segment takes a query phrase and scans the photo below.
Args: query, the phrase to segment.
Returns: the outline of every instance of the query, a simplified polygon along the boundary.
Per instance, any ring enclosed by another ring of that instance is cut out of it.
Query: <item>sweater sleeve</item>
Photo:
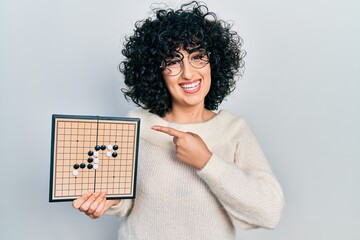
[[[206,183],[217,198],[221,203],[235,224],[244,229],[248,229],[261,227],[270,229],[274,229],[280,221],[282,209],[284,204],[282,189],[273,174],[255,138],[247,124],[244,122],[237,145],[234,159],[229,160],[221,159],[214,153],[203,169],[199,170],[198,174]]]
[[[123,217],[127,216],[130,212],[133,206],[134,199],[122,199],[119,204],[111,207],[105,214],[108,215],[114,215],[118,217]]]

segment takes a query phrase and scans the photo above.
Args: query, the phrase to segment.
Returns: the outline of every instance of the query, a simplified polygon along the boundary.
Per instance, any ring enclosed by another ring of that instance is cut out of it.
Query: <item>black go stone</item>
[[[118,152],[113,152],[112,155],[112,157],[116,158],[118,154],[116,153]]]
[[[103,144],[100,148],[102,149],[100,150],[105,150],[107,147],[104,145]]]
[[[113,151],[114,149],[115,151],[118,150],[119,146],[118,148],[118,145],[114,145],[113,147]]]
[[[100,146],[98,145],[96,145],[94,149],[97,151],[99,151],[100,150]]]
[[[88,164],[87,167],[88,169],[92,169],[93,167],[93,165],[92,164]]]
[[[86,164],[85,163],[81,163],[80,166],[80,168],[84,169],[86,166]]]
[[[78,169],[80,167],[79,164],[75,163],[77,164],[74,164],[73,168],[76,169]]]
[[[90,150],[88,153],[89,156],[93,156],[94,152]]]
[[[89,163],[93,162],[93,158],[90,157],[87,159],[88,163]]]

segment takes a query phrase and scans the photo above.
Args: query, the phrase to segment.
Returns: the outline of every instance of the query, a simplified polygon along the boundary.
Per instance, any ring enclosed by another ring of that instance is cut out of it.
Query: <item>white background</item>
[[[274,231],[264,230],[238,231],[237,239],[259,240],[360,239],[360,76],[360,2],[356,0],[305,0],[301,1],[285,0],[224,0],[207,2],[209,9],[217,13],[220,18],[234,21],[234,29],[244,38],[247,54],[245,75],[238,83],[237,89],[220,108],[229,110],[246,118],[252,127],[268,158],[274,172],[283,186],[286,204],[280,226]],[[122,116],[135,106],[126,102],[121,92],[123,78],[116,68],[122,59],[121,51],[123,36],[131,34],[136,20],[143,19],[149,15],[152,1],[88,0],[0,0],[0,164],[1,169],[0,178],[0,240],[32,239],[44,240],[51,239],[116,239],[119,220],[113,217],[105,217],[94,221],[72,208],[70,203],[48,203],[51,119],[52,113],[116,116]],[[169,1],[170,6],[178,6],[181,1]]]

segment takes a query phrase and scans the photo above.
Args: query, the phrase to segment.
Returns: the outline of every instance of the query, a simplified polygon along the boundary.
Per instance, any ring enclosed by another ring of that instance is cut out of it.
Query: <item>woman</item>
[[[123,53],[126,58],[121,67],[128,88],[123,90],[125,95],[141,108],[130,113],[129,117],[138,117],[142,120],[136,200],[106,200],[106,192],[89,193],[85,194],[73,202],[73,206],[92,218],[97,218],[105,214],[116,215],[124,218],[119,230],[119,239],[234,239],[236,226],[246,229],[262,227],[272,229],[279,223],[283,205],[283,197],[281,188],[274,176],[254,136],[245,121],[227,111],[214,112],[225,97],[235,89],[235,77],[242,74],[244,53],[241,49],[241,39],[224,21],[218,20],[215,14],[208,11],[207,7],[197,2],[190,2],[177,10],[169,9],[155,9],[155,17],[137,23],[134,35],[127,40]]]

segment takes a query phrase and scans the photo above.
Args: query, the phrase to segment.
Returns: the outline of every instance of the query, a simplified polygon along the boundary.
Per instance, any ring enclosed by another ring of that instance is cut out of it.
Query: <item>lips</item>
[[[200,90],[201,84],[201,80],[197,80],[192,82],[179,84],[181,88],[182,88],[185,93],[189,93],[189,94],[198,92]]]

